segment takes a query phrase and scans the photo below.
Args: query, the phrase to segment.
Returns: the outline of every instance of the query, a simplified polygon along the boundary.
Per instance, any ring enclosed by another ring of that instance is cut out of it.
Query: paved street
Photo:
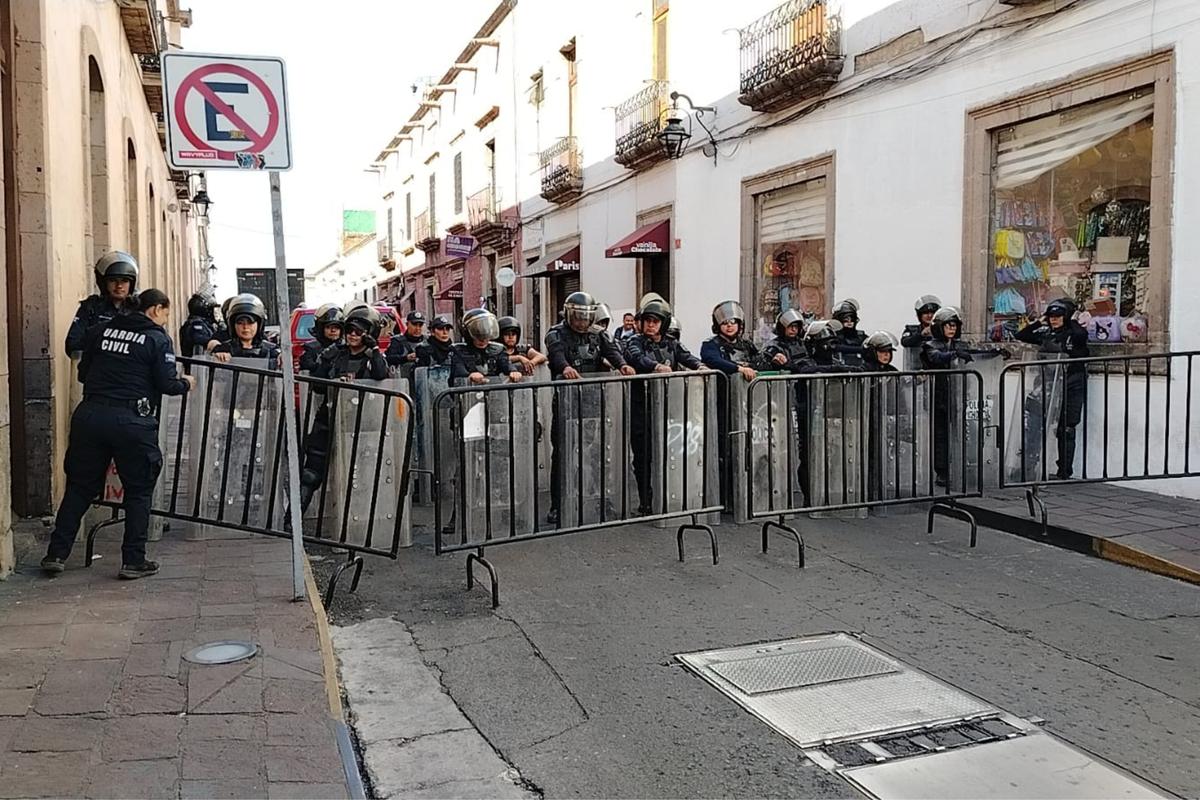
[[[1018,716],[1044,719],[1045,729],[1171,792],[1196,797],[1200,788],[1200,589],[1184,583],[985,529],[975,552],[967,550],[965,529],[949,520],[928,536],[920,513],[857,521],[803,520],[810,560],[802,573],[795,568],[794,547],[777,537],[768,556],[757,552],[757,529],[721,525],[721,564],[712,566],[705,543],[693,538],[686,564],[675,562],[674,532],[641,527],[496,548],[487,553],[500,573],[502,607],[491,612],[484,591],[464,592],[463,556],[434,557],[426,540],[393,562],[371,561],[357,596],[341,596],[333,616],[340,625],[391,615],[408,628],[428,668],[461,711],[527,784],[548,796],[789,796],[856,796],[840,779],[807,762],[792,745],[673,661],[676,653],[832,631],[854,632],[873,645]]]

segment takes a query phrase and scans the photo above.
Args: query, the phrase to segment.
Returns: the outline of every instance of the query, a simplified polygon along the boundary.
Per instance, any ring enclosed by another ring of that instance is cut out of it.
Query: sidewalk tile
[[[255,599],[255,585],[247,583],[223,582],[221,583],[205,583],[200,591],[199,599],[202,606],[208,606],[241,603],[252,603]]]
[[[34,601],[26,601],[21,603],[15,603],[8,611],[5,620],[5,626],[20,626],[38,624],[59,624],[70,623],[77,609],[77,604],[64,602],[60,603],[38,603]]]
[[[161,566],[157,577],[160,581],[169,580],[201,577],[205,571],[202,565],[190,563],[185,564],[163,565]]]
[[[113,696],[112,707],[114,713],[124,715],[163,714],[177,714],[183,712],[186,706],[186,691],[183,685],[174,677],[125,676]]]
[[[253,602],[233,602],[231,603],[202,604],[199,609],[200,617],[254,616],[255,608]]]
[[[0,625],[0,653],[31,649],[40,649],[61,645],[66,635],[67,625],[63,623],[37,624],[16,626]],[[19,626],[19,631],[11,630]]]
[[[270,746],[320,746],[335,740],[336,736],[331,718],[323,718],[317,715],[299,715],[272,713],[266,716],[267,735],[266,744]]]
[[[265,680],[264,707],[267,711],[292,714],[318,714],[323,710],[328,710],[328,700],[324,691],[309,680],[275,679]]]
[[[35,699],[34,709],[42,715],[96,713],[105,711],[110,697],[118,682],[123,662],[117,659],[100,660],[60,661],[51,667]]]
[[[133,629],[132,640],[133,644],[160,643],[191,638],[195,630],[196,622],[195,618],[179,618],[175,619],[149,620],[137,623]]]
[[[137,717],[123,717],[110,720],[105,724],[104,735],[101,745],[101,757],[108,762],[119,762],[178,758],[180,749],[180,733],[184,725],[184,719],[178,716],[158,715],[145,715]]]
[[[118,658],[127,655],[131,642],[132,626],[128,624],[112,623],[87,623],[69,624],[65,638],[64,659],[85,659]]]
[[[107,623],[129,623],[136,620],[139,604],[144,595],[140,593],[136,595],[106,597],[99,599],[89,596],[83,599],[78,612],[72,621],[77,624],[86,623],[102,624]]]
[[[32,703],[36,692],[36,688],[15,688],[11,689],[0,689],[0,717],[20,717],[26,714]]]
[[[240,741],[205,741],[190,744],[183,752],[182,777],[186,780],[198,780],[261,779],[263,767],[262,745],[256,742]]]
[[[0,753],[4,752],[9,748],[9,744],[15,735],[20,725],[24,721],[20,718],[14,717],[0,717]]]
[[[187,746],[194,742],[230,740],[237,741],[243,740],[260,741],[267,737],[268,725],[263,716],[250,714],[198,715],[186,716],[182,737],[183,744]]]
[[[198,604],[194,594],[190,593],[166,592],[160,592],[146,598],[142,603],[139,615],[141,621],[169,619],[192,617],[196,616]]]
[[[178,791],[179,781],[178,762],[174,759],[112,763],[97,765],[92,770],[86,794],[87,798],[117,798],[135,800],[152,800],[175,797]]]
[[[319,745],[299,746],[273,746],[269,745],[264,748],[268,780],[278,782],[329,783],[342,779],[344,774],[340,756],[334,741],[331,737]]]
[[[178,676],[183,649],[181,642],[153,642],[155,643],[131,644],[123,672],[127,676],[151,676],[174,677]]]
[[[347,800],[348,796],[344,783],[309,783],[269,782],[268,787],[268,800]]]
[[[268,647],[263,649],[265,657],[264,672],[266,678],[280,678],[311,681],[322,681],[324,677],[322,656],[318,652],[297,650],[277,647]]]
[[[0,652],[0,689],[19,689],[34,688],[42,681],[54,658],[55,651],[50,649],[26,650],[6,652]],[[16,635],[10,632],[0,628],[8,635]]]
[[[180,787],[180,800],[245,800],[245,798],[260,798],[264,796],[266,791],[266,780],[190,780],[184,779]]]
[[[89,751],[99,742],[106,724],[104,719],[81,716],[63,717],[43,717],[33,713],[26,717],[18,727],[9,748],[21,752],[60,752]]]
[[[263,709],[263,681],[260,677],[243,675],[210,691],[194,692],[189,678],[188,703],[188,713],[209,714],[234,714],[261,713]]]
[[[147,581],[145,591],[149,594],[154,594],[166,592],[185,593],[195,594],[199,591],[202,582],[200,578],[181,578],[165,579],[157,575]]]
[[[26,753],[6,754],[0,772],[0,798],[78,797],[83,793],[89,770],[89,754],[85,752],[64,753]]]

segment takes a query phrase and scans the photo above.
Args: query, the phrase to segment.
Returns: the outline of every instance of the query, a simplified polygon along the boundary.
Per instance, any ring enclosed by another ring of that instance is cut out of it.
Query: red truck
[[[297,373],[299,370],[299,358],[303,346],[314,339],[313,326],[316,308],[299,308],[292,311],[290,327],[293,349],[293,363]],[[379,348],[385,352],[392,334],[403,330],[403,323],[398,313],[394,307],[385,303],[378,303],[374,305],[384,319],[384,328],[379,338]]]

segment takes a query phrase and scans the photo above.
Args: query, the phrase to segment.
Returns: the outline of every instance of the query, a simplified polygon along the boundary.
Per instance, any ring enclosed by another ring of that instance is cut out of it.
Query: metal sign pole
[[[290,511],[285,516],[285,524],[291,527],[293,600],[302,600],[306,597],[303,569],[304,552],[303,548],[300,493],[299,438],[293,405],[296,394],[290,323],[287,273],[282,218],[280,178],[278,171],[270,171],[269,176],[275,256],[277,314],[280,325],[281,366],[283,379],[283,390],[282,394],[285,442],[284,447],[287,471],[287,507]]]

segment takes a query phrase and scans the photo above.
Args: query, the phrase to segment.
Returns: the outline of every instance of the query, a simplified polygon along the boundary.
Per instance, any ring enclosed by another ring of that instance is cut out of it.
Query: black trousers
[[[636,382],[631,386],[630,419],[630,439],[635,479],[639,497],[639,508],[647,511],[653,507],[653,489],[651,479],[652,458],[649,438],[652,424],[648,418],[649,411],[646,394],[646,385],[642,382]]]
[[[146,547],[153,490],[162,468],[162,455],[158,445],[158,420],[154,417],[140,417],[131,409],[101,405],[85,400],[76,409],[72,417],[68,448],[64,463],[67,481],[66,490],[58,509],[47,555],[64,560],[68,558],[77,535],[80,523],[91,503],[102,491],[110,463],[114,462],[123,487],[125,515],[121,562],[125,565],[142,564],[146,559]]]
[[[306,510],[316,491],[325,480],[328,461],[328,453],[330,445],[331,411],[327,400],[323,400],[315,412],[311,429],[304,438],[303,455],[303,465],[301,473],[301,498],[302,510]]]
[[[1067,375],[1064,382],[1064,394],[1056,431],[1058,442],[1058,476],[1069,477],[1073,474],[1073,465],[1076,446],[1076,428],[1081,421],[1087,393],[1087,377],[1085,373]]]

